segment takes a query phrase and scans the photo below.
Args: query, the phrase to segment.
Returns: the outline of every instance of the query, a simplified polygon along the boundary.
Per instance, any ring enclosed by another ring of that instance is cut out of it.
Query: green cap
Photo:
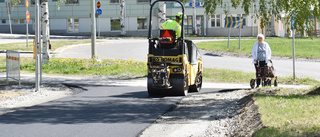
[[[182,22],[182,18],[183,14],[182,12],[178,12],[176,16],[180,18],[180,22]]]
[[[178,12],[176,16],[178,16],[181,20],[182,18],[183,13],[182,12]]]

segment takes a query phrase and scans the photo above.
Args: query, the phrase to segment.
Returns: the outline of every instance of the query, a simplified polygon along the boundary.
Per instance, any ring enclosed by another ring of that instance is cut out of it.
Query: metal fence
[[[19,83],[19,87],[21,87],[20,76],[20,53],[16,51],[8,50],[6,52],[6,75],[7,73],[6,80],[8,85],[8,79],[10,78],[18,81]]]

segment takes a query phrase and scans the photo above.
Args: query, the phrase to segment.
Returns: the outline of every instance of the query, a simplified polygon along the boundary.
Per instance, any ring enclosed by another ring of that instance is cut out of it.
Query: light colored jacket
[[[257,58],[258,50],[259,42],[256,42],[253,46],[252,53],[253,59],[252,63],[256,63],[253,61],[258,59]],[[265,58],[266,61],[271,60],[271,49],[268,43],[266,42],[264,42],[264,44],[266,51],[266,60]]]

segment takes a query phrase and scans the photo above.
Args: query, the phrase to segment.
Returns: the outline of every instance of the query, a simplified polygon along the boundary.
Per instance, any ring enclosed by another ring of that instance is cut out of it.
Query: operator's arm
[[[181,37],[181,26],[179,26],[176,31],[176,35],[178,39],[179,38]]]
[[[164,29],[167,23],[167,21],[165,21],[161,26],[162,29]]]

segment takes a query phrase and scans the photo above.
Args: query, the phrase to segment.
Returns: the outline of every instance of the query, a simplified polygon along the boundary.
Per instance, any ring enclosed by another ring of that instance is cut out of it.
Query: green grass
[[[91,59],[82,59],[60,58],[51,58],[48,64],[43,64],[43,72],[49,74],[54,74],[77,75],[117,75],[121,77],[127,76],[130,77],[139,77],[147,75],[147,69],[146,62],[138,62],[131,59],[130,60],[112,59],[104,59],[100,62],[94,61]],[[204,74],[203,72],[204,81],[223,83],[245,83],[249,83],[252,78],[255,78],[255,73],[248,73],[240,71],[236,71],[223,69],[211,68],[204,68]],[[313,85],[319,83],[319,81],[313,79],[307,78],[301,78],[297,77],[295,83],[292,79],[292,77],[278,77],[278,84],[298,84]],[[30,58],[21,57],[21,71],[34,72],[35,70],[34,59]],[[0,72],[5,72],[6,68],[5,57],[0,57]]]
[[[253,136],[262,137],[268,136],[269,137],[275,137],[298,136],[320,136],[320,89],[320,85],[318,85],[313,88],[309,90],[303,90],[297,91],[293,89],[280,89],[267,94],[259,92],[254,95],[255,104],[259,106],[259,112],[261,115],[262,124],[267,127],[256,132],[255,132]]]
[[[117,78],[126,78],[141,77],[146,76],[147,68],[146,63],[144,62],[138,62],[131,59],[127,60],[117,59],[102,59],[101,61],[97,61],[92,59],[82,59],[62,58],[64,59],[58,58],[51,58],[49,62],[45,64],[43,64],[42,69],[43,73],[49,74],[53,74],[76,75],[100,75],[113,76]],[[24,63],[20,66],[22,71],[33,72],[35,71],[35,67],[34,60],[25,61],[28,63]]]
[[[255,39],[242,39],[241,42],[241,50],[239,50],[239,40],[230,40],[229,48],[227,47],[228,43],[228,40],[221,41],[217,41],[203,42],[197,43],[197,46],[201,49],[219,51],[225,52],[229,52],[245,54],[249,54],[251,55],[253,44],[258,41]],[[295,39],[295,53],[296,57],[309,58],[320,58],[320,39]],[[264,40],[269,43],[270,46],[272,51],[272,55],[293,57],[292,56],[293,52],[292,39],[282,38],[272,38],[268,39]]]
[[[248,83],[248,86],[251,79],[256,77],[255,74],[256,73],[249,73],[240,71],[236,71],[224,69],[210,68],[204,68],[203,77],[205,81],[213,82],[226,83]],[[296,81],[293,81],[293,77],[278,77],[278,83],[281,84],[296,84],[313,85],[319,83],[319,81],[309,78],[296,78]]]
[[[29,51],[33,51],[33,42],[28,41],[28,47],[26,47],[26,42],[12,43],[4,44],[0,44],[0,50],[20,50]],[[50,42],[52,47],[51,51],[53,51],[58,48],[61,47],[68,45],[75,45],[80,44],[91,43],[91,40],[64,40],[56,41],[54,40]]]
[[[224,69],[210,68],[204,68],[203,77],[205,81],[215,82],[226,83],[249,83],[251,79],[251,78],[255,78],[255,74],[253,73],[247,73],[240,71],[236,71]]]

